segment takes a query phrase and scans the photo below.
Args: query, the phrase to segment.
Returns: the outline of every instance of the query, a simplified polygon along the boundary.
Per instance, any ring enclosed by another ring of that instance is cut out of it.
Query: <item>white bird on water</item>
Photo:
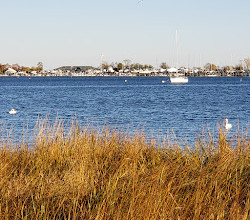
[[[224,121],[225,122],[224,126],[225,130],[230,130],[232,128],[232,124],[228,123],[228,119],[226,117]]]
[[[10,112],[8,113],[13,115],[17,113],[17,111],[13,108],[9,111]]]

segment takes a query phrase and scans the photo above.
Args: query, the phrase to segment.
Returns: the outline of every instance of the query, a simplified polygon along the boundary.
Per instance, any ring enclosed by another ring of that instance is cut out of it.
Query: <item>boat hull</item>
[[[188,83],[188,78],[186,77],[170,77],[170,82],[173,83]]]

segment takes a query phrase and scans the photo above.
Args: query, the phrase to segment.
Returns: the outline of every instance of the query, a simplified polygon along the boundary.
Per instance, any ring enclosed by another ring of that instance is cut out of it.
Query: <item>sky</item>
[[[240,64],[244,58],[250,57],[250,0],[144,0],[140,2],[135,0],[5,0],[0,0],[0,25],[1,29],[0,40],[0,63],[18,64],[24,66],[37,66],[37,62],[43,62],[45,69],[52,69],[66,65],[88,65],[96,67],[100,66],[102,53],[104,61],[110,63],[122,62],[127,58],[133,63],[149,64],[158,67],[162,62],[166,62],[169,66],[184,66],[188,67],[203,66],[208,62],[220,66]],[[176,29],[178,34],[176,47]]]

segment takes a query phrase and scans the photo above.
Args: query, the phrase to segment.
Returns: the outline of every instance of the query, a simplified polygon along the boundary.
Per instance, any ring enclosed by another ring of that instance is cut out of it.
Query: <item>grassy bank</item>
[[[127,135],[120,132],[105,128],[98,132],[89,128],[81,129],[75,123],[65,136],[63,124],[59,123],[51,127],[45,123],[39,127],[37,136],[32,146],[25,145],[25,141],[19,146],[13,146],[10,141],[3,143],[0,150],[0,219],[249,219],[250,202],[249,198],[250,172],[250,139],[242,136],[227,141],[223,132],[219,131],[219,141],[215,142],[209,137],[205,140],[197,139],[194,149],[182,148],[177,144],[166,142],[159,146],[153,139],[149,144],[141,134]]]

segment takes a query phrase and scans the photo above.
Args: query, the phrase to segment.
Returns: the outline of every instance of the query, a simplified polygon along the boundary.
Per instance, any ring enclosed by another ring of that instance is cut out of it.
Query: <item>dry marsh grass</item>
[[[3,142],[0,151],[0,219],[249,219],[250,202],[249,198],[250,174],[250,141],[247,135],[228,140],[223,132],[219,130],[219,141],[214,142],[210,136],[205,140],[197,139],[194,149],[182,148],[177,144],[165,143],[159,145],[153,139],[149,144],[140,132],[130,136],[118,131],[113,131],[104,127],[102,131],[97,131],[90,128],[81,129],[76,122],[66,133],[62,121],[51,126],[45,122],[39,125],[34,143],[30,146],[23,141],[19,146],[12,146],[11,141]]]

